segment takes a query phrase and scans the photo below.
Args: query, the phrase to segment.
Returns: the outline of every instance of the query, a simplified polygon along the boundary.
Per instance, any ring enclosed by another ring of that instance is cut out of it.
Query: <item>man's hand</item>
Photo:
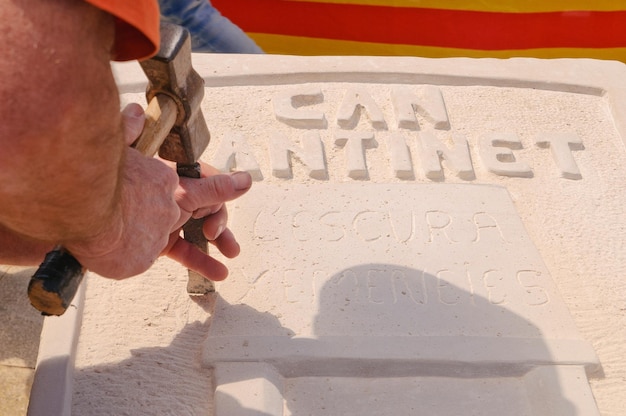
[[[227,278],[228,270],[224,265],[199,250],[193,245],[180,237],[180,227],[190,218],[205,218],[203,226],[203,232],[208,241],[215,245],[224,256],[232,258],[239,254],[240,248],[233,234],[227,227],[228,214],[224,202],[232,200],[244,194],[250,188],[252,181],[251,176],[246,172],[237,172],[229,175],[219,174],[218,170],[206,164],[202,164],[202,175],[201,179],[180,178],[180,185],[175,194],[175,199],[180,209],[181,216],[164,252],[169,257],[177,261],[186,267],[195,271],[209,279],[218,281]]]
[[[105,277],[120,279],[138,274],[148,269],[160,254],[168,256],[185,266],[212,280],[223,280],[229,272],[225,266],[180,237],[181,226],[190,218],[206,218],[203,227],[204,235],[228,258],[239,255],[239,246],[230,230],[226,227],[227,213],[224,203],[242,195],[250,188],[252,181],[249,173],[241,172],[226,175],[207,165],[202,165],[202,177],[198,179],[178,178],[173,165],[155,158],[143,156],[133,149],[128,148],[123,173],[122,195],[121,199],[124,229],[120,231],[110,229],[89,242],[65,243],[66,248],[87,268]],[[136,104],[131,104],[122,111],[126,144],[132,143],[140,133],[144,121],[142,108]]]
[[[71,253],[88,269],[105,277],[120,279],[138,274],[148,269],[167,245],[170,233],[180,217],[180,211],[174,199],[174,193],[178,186],[178,177],[175,172],[161,161],[151,157],[145,157],[134,149],[127,147],[121,172],[120,194],[118,211],[121,218],[116,223],[87,239],[63,241],[64,247]],[[132,143],[138,130],[137,126],[144,123],[143,109],[137,105],[127,107],[122,113],[123,133],[126,144]]]
[[[191,185],[179,180],[174,171],[160,160],[143,156],[129,146],[143,126],[143,111],[132,107],[120,117],[118,90],[109,65],[116,33],[115,18],[83,1],[67,0],[0,0],[1,40],[10,47],[0,65],[0,95],[3,99],[0,103],[0,185],[0,259],[8,263],[39,263],[44,248],[62,244],[87,268],[106,277],[123,278],[143,272],[164,252],[210,278],[225,278],[225,268],[204,255],[199,255],[177,239],[180,225],[188,215],[209,214],[204,231],[227,256],[236,255],[239,249],[228,230],[216,237],[217,231],[226,219],[222,204],[246,191],[236,184],[243,178],[243,187],[249,186],[247,175],[214,175],[210,171]]]

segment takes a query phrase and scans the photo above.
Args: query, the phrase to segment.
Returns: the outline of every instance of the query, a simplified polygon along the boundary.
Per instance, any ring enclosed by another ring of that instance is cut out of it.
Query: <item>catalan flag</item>
[[[242,28],[268,53],[307,55],[394,55],[433,57],[484,57],[593,58],[626,61],[626,0],[343,0],[212,0],[213,5]]]

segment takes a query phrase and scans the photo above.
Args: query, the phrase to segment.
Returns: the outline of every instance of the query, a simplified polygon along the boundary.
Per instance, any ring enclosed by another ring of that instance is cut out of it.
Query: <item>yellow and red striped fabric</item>
[[[349,0],[212,0],[213,5],[242,28],[268,53],[311,55],[403,55],[433,57],[467,56],[472,57],[498,57],[529,56],[546,58],[567,57],[583,57],[626,61],[626,0],[528,0]]]

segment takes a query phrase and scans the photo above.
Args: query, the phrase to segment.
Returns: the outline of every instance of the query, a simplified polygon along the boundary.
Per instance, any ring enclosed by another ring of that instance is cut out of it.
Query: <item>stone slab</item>
[[[532,402],[554,403],[556,414],[572,414],[572,408],[596,409],[583,369],[596,370],[598,361],[592,347],[581,337],[537,249],[528,236],[507,190],[499,186],[462,184],[348,184],[260,185],[231,205],[232,227],[242,237],[242,249],[250,255],[231,261],[232,279],[241,284],[221,286],[203,355],[206,365],[216,369],[216,414],[243,414],[253,408],[264,414],[384,414],[392,413],[409,414],[432,406],[440,414],[458,414],[468,409],[481,414],[490,397],[498,397],[502,407],[489,405],[489,414],[501,414],[507,405],[518,402],[508,414],[536,414]],[[530,381],[541,367],[541,379],[555,377],[562,365],[581,370],[567,383],[547,385],[538,392]],[[261,403],[248,404],[249,397],[265,397]],[[258,374],[258,362],[270,364]],[[573,402],[563,401],[562,396],[573,397]],[[228,404],[240,403],[239,411]],[[238,377],[235,383],[229,382],[235,373]]]
[[[31,268],[12,266],[0,266],[0,347],[0,365],[34,369],[37,358],[37,352],[43,321],[43,317],[31,305],[26,295],[28,283],[32,272]]]
[[[539,253],[527,234],[507,190],[496,186],[456,184],[334,184],[277,186],[258,184],[250,193],[233,203],[230,210],[233,230],[243,237],[242,248],[248,255],[229,262],[236,285],[223,284],[205,352],[209,360],[234,360],[238,357],[253,361],[312,354],[320,359],[338,357],[372,359],[406,359],[468,361],[486,362],[502,355],[524,354],[524,348],[510,349],[514,344],[583,341]],[[561,360],[557,354],[577,351],[573,348],[547,353],[535,361],[574,362],[573,354]],[[578,361],[595,360],[587,347]],[[502,340],[502,348],[489,347]],[[276,317],[264,321],[254,316]]]
[[[507,414],[625,414],[626,282],[625,221],[625,67],[620,63],[585,60],[495,60],[344,57],[308,57],[194,55],[194,64],[208,84],[203,108],[213,139],[203,159],[225,170],[243,169],[253,173],[256,187],[248,197],[230,205],[232,224],[242,244],[242,257],[228,263],[233,272],[214,298],[199,303],[184,295],[185,271],[165,259],[144,275],[120,283],[89,276],[82,330],[77,350],[72,409],[74,414],[398,414],[429,412],[436,414],[499,414],[510,404]],[[125,101],[141,101],[145,80],[135,64],[116,67]]]

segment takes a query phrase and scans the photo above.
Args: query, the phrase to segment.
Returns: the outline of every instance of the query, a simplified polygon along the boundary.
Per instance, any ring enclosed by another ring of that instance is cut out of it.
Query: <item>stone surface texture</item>
[[[17,416],[26,414],[40,339],[40,335],[44,319],[30,304],[26,294],[28,282],[33,270],[29,268],[0,265],[0,414]]]
[[[203,160],[225,170],[249,170],[256,181],[250,193],[229,205],[231,225],[243,247],[241,257],[227,261],[232,275],[208,298],[190,298],[185,292],[186,271],[164,258],[142,276],[117,283],[89,274],[75,364],[71,406],[73,414],[306,415],[470,414],[481,415],[626,415],[626,213],[626,84],[626,66],[612,61],[515,59],[505,60],[194,55],[194,65],[207,82],[203,110],[213,137]],[[135,64],[116,67],[125,102],[143,101],[144,78]]]

